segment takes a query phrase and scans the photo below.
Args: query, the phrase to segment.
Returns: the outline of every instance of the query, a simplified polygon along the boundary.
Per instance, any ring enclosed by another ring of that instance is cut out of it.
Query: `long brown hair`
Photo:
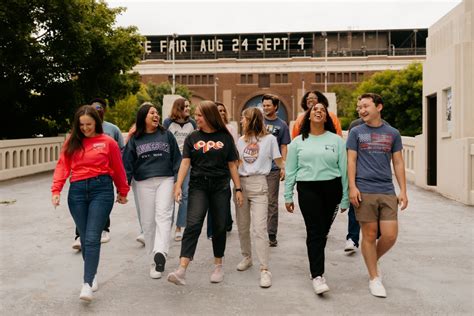
[[[259,108],[255,107],[245,109],[242,113],[242,116],[246,118],[247,122],[246,126],[243,130],[244,138],[245,142],[249,142],[253,136],[258,140],[262,137],[268,134],[268,133],[264,125],[264,118],[262,112]]]
[[[216,101],[215,100],[215,105],[216,103],[217,107],[222,106],[224,108],[225,116],[223,119],[224,123],[226,124],[230,123],[228,121],[227,113],[227,110],[224,104],[220,102]],[[220,112],[219,113],[220,115]]]
[[[182,116],[185,106],[186,99],[182,98],[177,98],[173,103],[173,104],[170,115],[169,116],[170,119],[175,120],[186,119]]]
[[[81,150],[85,150],[82,143],[85,136],[80,129],[80,117],[86,115],[90,116],[95,122],[95,130],[96,134],[102,134],[103,132],[102,121],[96,109],[89,105],[82,105],[76,112],[74,116],[71,132],[71,134],[64,146],[65,147],[64,151],[67,157],[71,157],[76,151]]]

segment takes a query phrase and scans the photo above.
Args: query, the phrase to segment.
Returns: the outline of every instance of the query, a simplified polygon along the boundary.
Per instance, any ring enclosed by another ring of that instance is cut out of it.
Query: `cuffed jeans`
[[[171,226],[172,226],[174,201],[173,197],[174,177],[153,177],[148,179],[140,181],[136,181],[137,194],[139,199],[140,209],[140,216],[144,235],[146,252],[149,257],[149,261],[153,263],[153,254],[159,252],[167,255],[169,250]]]
[[[207,211],[212,215],[212,222],[213,236],[212,240],[214,257],[221,259],[224,255],[226,243],[226,223],[228,215],[230,211],[230,202],[231,194],[229,177],[216,178],[212,177],[200,176],[202,177],[191,177],[189,187],[189,191],[186,228],[183,235],[180,256],[193,259],[194,255]]]
[[[188,170],[188,172],[185,177],[182,186],[182,191],[181,202],[179,205],[177,216],[176,225],[178,227],[186,227],[187,208],[188,206],[189,185],[190,177],[190,170]]]
[[[360,226],[356,219],[355,214],[354,208],[351,203],[349,208],[348,215],[348,233],[346,237],[346,240],[351,239],[358,248],[359,244]]]
[[[325,248],[329,231],[338,211],[338,207],[342,197],[342,187],[341,178],[324,181],[301,181],[297,182],[298,199],[301,211],[306,225],[307,237],[306,241],[311,274],[313,278],[324,275],[325,255]]]
[[[254,175],[246,177],[240,177],[243,194],[243,204],[240,208],[236,202],[236,216],[242,255],[245,257],[251,257],[252,251],[251,247],[250,226],[252,226],[253,233],[255,240],[256,253],[260,263],[260,270],[268,269],[269,259],[269,252],[267,226],[268,204],[268,188],[266,176],[262,175]]]
[[[112,179],[108,174],[74,182],[71,182],[68,195],[68,203],[69,209],[80,235],[80,238],[84,263],[84,283],[91,285],[94,278],[97,272],[100,254],[101,241],[101,234],[114,203],[114,191]]]
[[[268,186],[268,212],[267,227],[268,235],[277,235],[278,225],[278,208],[279,210],[278,203],[279,194],[280,178],[280,169],[276,170],[272,170],[266,177]]]

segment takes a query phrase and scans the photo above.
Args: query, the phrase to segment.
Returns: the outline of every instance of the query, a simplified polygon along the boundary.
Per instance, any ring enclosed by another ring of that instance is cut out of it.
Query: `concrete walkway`
[[[360,252],[348,257],[343,252],[348,216],[339,214],[331,230],[326,251],[326,277],[331,291],[320,298],[312,290],[306,253],[304,224],[300,211],[290,214],[285,211],[280,197],[280,215],[279,246],[271,249],[271,270],[273,274],[273,286],[267,290],[259,288],[258,261],[248,271],[238,272],[235,268],[241,257],[236,225],[228,237],[225,264],[225,281],[220,284],[209,284],[209,276],[212,266],[212,253],[211,244],[203,233],[199,242],[195,260],[190,266],[187,277],[188,285],[179,287],[163,279],[155,280],[149,278],[144,250],[135,240],[138,228],[132,194],[128,205],[115,205],[111,218],[111,242],[103,245],[98,275],[100,288],[91,304],[85,304],[78,299],[82,277],[82,256],[71,249],[74,231],[74,225],[67,208],[67,186],[63,192],[61,206],[54,210],[50,203],[51,172],[39,175],[0,183],[0,315],[69,315],[90,314],[113,315],[185,315],[250,315],[399,314],[467,314],[472,315],[474,294],[473,225],[474,209],[409,184],[410,207],[400,215],[400,232],[397,244],[381,261],[388,296],[385,300],[369,295],[366,269]],[[177,266],[180,244],[173,240],[165,275]]]

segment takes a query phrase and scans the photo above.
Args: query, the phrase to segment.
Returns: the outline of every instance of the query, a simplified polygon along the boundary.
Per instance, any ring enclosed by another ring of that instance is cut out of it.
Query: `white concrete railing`
[[[33,174],[54,169],[56,165],[65,137],[51,137],[47,138],[40,138],[9,140],[0,140],[0,181]],[[403,150],[407,180],[413,183],[415,178],[415,155],[416,149],[414,137],[403,137],[402,139],[404,149]],[[123,133],[124,139],[126,139],[128,133]],[[347,138],[347,132],[344,131],[344,137]]]
[[[403,158],[404,158],[406,178],[408,182],[414,183],[415,181],[415,161],[416,145],[415,138],[413,137],[402,136],[403,150],[402,149]]]
[[[33,174],[54,169],[59,158],[60,153],[65,137],[49,137],[45,138],[39,138],[8,140],[0,140],[0,181]]]

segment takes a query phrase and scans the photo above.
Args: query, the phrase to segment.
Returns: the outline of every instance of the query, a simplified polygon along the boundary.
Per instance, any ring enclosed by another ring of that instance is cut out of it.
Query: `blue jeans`
[[[354,208],[351,203],[349,208],[348,215],[348,233],[346,237],[346,240],[351,239],[358,248],[359,246],[359,242],[360,226],[357,220],[356,220]]]
[[[71,183],[68,196],[68,203],[69,209],[80,235],[81,244],[84,263],[84,283],[91,285],[96,274],[99,261],[101,242],[100,244],[101,234],[114,204],[114,191],[112,179],[108,174],[99,176],[78,181]]]
[[[191,178],[189,188],[189,200],[187,214],[187,222],[183,237],[181,244],[181,252],[180,257],[193,258],[206,214],[207,213],[212,214],[213,220],[212,222],[213,236],[212,242],[213,246],[214,257],[219,258],[224,256],[226,241],[226,224],[230,208],[231,191],[230,188],[230,180],[228,177],[218,178],[213,178],[202,176],[200,177]]]
[[[182,186],[182,197],[181,202],[179,205],[176,223],[177,228],[178,227],[186,227],[187,210],[188,206],[188,196],[189,188],[190,174],[190,170],[189,168],[188,172],[185,177]]]

